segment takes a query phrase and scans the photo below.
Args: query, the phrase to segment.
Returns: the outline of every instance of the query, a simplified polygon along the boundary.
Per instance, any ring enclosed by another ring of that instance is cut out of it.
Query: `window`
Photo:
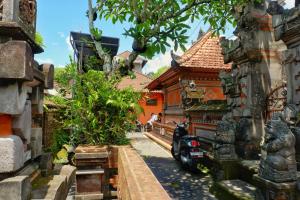
[[[146,101],[146,105],[152,106],[156,106],[157,104],[157,99],[149,99]]]

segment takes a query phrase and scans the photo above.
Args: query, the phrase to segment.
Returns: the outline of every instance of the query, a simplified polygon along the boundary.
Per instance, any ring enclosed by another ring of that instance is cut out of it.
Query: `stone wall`
[[[118,168],[118,199],[123,200],[137,200],[150,199],[169,200],[171,199],[143,160],[136,151],[129,147],[122,147],[119,149]]]
[[[272,16],[267,13],[268,1],[262,1],[262,3],[254,3],[250,1],[246,6],[236,8],[235,16],[238,22],[237,28],[234,33],[238,38],[234,40],[221,40],[223,50],[225,63],[233,62],[233,67],[230,73],[222,72],[221,77],[224,88],[224,92],[227,96],[227,101],[231,111],[230,115],[236,122],[236,126],[240,128],[236,129],[237,141],[240,145],[240,156],[248,159],[257,157],[252,153],[258,154],[260,145],[265,134],[264,127],[267,111],[267,99],[274,89],[284,84],[286,80],[286,73],[281,64],[279,53],[287,48],[282,41],[276,42],[272,24]]]

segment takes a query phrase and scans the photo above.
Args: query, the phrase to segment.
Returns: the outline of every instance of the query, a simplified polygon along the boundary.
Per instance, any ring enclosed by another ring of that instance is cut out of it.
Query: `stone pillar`
[[[0,16],[2,16],[0,19],[1,21],[6,22],[13,23],[14,29],[18,27],[20,27],[25,34],[31,38],[31,40],[34,40],[35,36],[36,26],[36,11],[37,9],[36,4],[36,0],[1,0],[2,4],[2,10],[0,10]]]
[[[297,125],[297,117],[300,107],[300,42],[300,8],[296,1],[297,7],[284,11],[278,4],[274,3],[270,11],[273,16],[273,25],[275,32],[276,40],[282,40],[287,46],[287,50],[283,52],[281,56],[283,65],[287,75],[287,105],[286,110],[291,112],[285,112],[284,115],[286,121],[290,127],[296,138],[296,157],[298,168],[300,168],[300,127],[299,122]]]
[[[36,0],[0,0],[0,96],[0,175],[11,174],[23,167],[26,161],[39,157],[42,153],[42,129],[44,88],[49,89],[53,88],[54,65],[49,64],[45,64],[40,67],[34,60],[34,54],[43,51],[34,40],[35,36],[36,16]]]
[[[260,146],[264,133],[264,123],[266,111],[266,100],[269,93],[275,88],[283,83],[283,76],[282,69],[278,55],[278,49],[285,46],[279,42],[275,42],[272,26],[271,16],[266,13],[268,3],[263,1],[263,3],[250,3],[243,7],[236,8],[235,13],[238,24],[234,33],[238,39],[232,40],[221,39],[221,43],[223,48],[224,59],[226,63],[233,63],[233,70],[228,74],[224,73],[219,77],[223,80],[224,92],[227,97],[228,105],[230,106],[232,115],[237,123],[236,137],[237,151],[240,157],[247,159],[257,159],[260,152]]]
[[[288,199],[293,200],[297,198],[296,196],[297,174],[297,170],[296,155],[300,153],[295,151],[295,147],[299,146],[299,136],[300,130],[297,126],[297,118],[300,100],[299,91],[297,90],[300,85],[297,75],[300,71],[296,68],[299,67],[299,58],[300,34],[299,30],[300,26],[300,7],[285,11],[275,0],[269,4],[268,12],[272,15],[272,23],[274,30],[275,40],[278,41],[282,40],[286,45],[288,49],[282,52],[281,58],[287,81],[287,104],[282,112],[274,114],[271,119],[267,122],[266,128],[266,133],[262,147],[262,153],[258,176],[254,177],[259,183],[265,199]]]

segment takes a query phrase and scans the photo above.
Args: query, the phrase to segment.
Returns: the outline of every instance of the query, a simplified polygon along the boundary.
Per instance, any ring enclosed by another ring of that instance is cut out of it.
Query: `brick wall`
[[[118,199],[123,200],[152,200],[150,199],[157,200],[169,200],[171,199],[151,171],[142,158],[138,155],[136,151],[129,147],[119,147],[118,168]]]

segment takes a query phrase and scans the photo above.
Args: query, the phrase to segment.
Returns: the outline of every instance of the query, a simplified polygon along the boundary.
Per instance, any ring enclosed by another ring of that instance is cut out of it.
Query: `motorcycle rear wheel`
[[[180,159],[180,162],[183,168],[187,170],[196,173],[194,172],[198,172],[197,163],[192,159],[188,150],[181,150],[180,157],[179,155]]]
[[[173,145],[172,144],[171,153],[172,155],[175,160],[180,162],[180,159],[178,155],[176,156],[175,154]]]

